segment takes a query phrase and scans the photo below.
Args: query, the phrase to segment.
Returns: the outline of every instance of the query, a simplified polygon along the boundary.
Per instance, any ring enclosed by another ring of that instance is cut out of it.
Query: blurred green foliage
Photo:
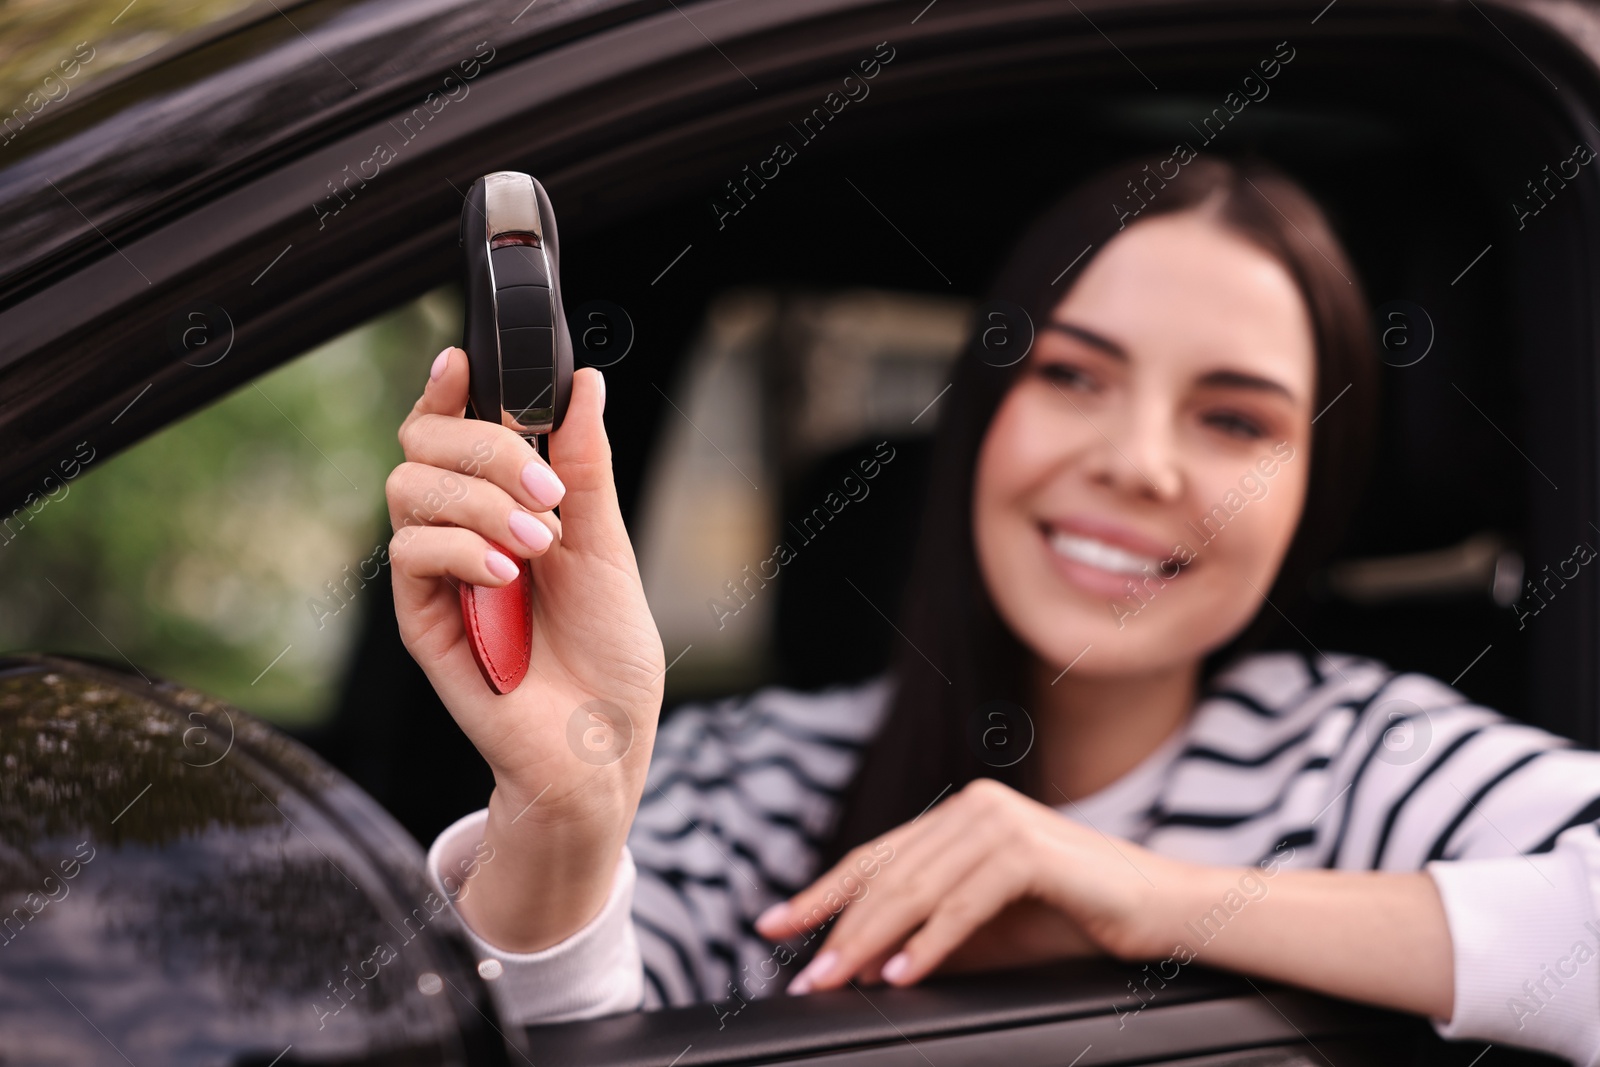
[[[97,456],[65,487],[41,486],[35,514],[0,541],[0,649],[84,654],[168,677],[284,725],[314,724],[332,711],[343,666],[366,606],[359,590],[344,603],[331,597],[327,583],[341,584],[391,536],[383,494],[387,473],[402,459],[395,432],[422,388],[433,356],[460,337],[460,291],[447,286],[339,337],[114,457]],[[388,582],[387,568],[373,581]]]
[[[45,77],[60,74],[57,65],[72,58],[77,44],[86,43],[93,49],[93,59],[83,64],[67,84],[70,92],[158,49],[183,34],[245,10],[255,4],[270,12],[272,7],[254,0],[109,0],[0,0],[0,113],[21,106],[29,93],[56,96],[61,92],[53,84],[48,95],[43,87]]]

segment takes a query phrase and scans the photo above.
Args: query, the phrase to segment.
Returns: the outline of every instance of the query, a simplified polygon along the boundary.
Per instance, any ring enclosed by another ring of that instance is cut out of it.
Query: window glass
[[[80,473],[0,528],[0,648],[46,650],[87,655],[181,681],[285,726],[312,725],[331,713],[347,653],[359,629],[363,594],[373,581],[387,582],[385,479],[401,456],[395,430],[414,402],[434,354],[460,338],[459,291],[444,287],[323,345],[115,456],[90,457]]]

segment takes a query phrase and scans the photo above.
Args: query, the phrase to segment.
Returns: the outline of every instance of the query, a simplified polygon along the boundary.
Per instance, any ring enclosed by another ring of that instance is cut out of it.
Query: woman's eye
[[[1096,384],[1093,378],[1086,372],[1075,365],[1059,362],[1041,362],[1038,369],[1039,374],[1047,381],[1065,388],[1081,391],[1092,391]]]
[[[1204,417],[1203,422],[1229,436],[1245,440],[1253,440],[1261,438],[1265,435],[1265,431],[1256,421],[1238,413],[1237,412],[1212,412]]]

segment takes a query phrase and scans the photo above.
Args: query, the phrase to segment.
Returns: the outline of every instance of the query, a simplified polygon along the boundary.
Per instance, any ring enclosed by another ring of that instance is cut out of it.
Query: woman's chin
[[[1035,654],[1058,671],[1100,677],[1132,674],[1165,669],[1182,657],[1203,655],[1203,649],[1194,642],[1211,628],[1205,619],[1177,618],[1171,610],[1176,604],[1161,605],[1156,599],[1140,602],[1131,597],[1101,598],[1056,596],[1048,603],[1036,603],[1026,612],[1016,633]]]

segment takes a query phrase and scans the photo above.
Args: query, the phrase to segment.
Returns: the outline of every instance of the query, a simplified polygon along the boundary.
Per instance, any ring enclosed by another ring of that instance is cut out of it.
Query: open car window
[[[460,295],[446,286],[313,349],[114,457],[102,457],[87,442],[32,502],[0,524],[0,647],[55,649],[181,680],[281,725],[304,729],[330,716],[348,656],[356,640],[371,582],[388,582],[385,549],[390,533],[383,497],[384,480],[401,457],[395,432],[421,386],[434,353],[459,339]],[[190,360],[211,366],[229,357],[230,335],[225,329],[195,336]],[[213,331],[216,323],[196,321],[192,330]]]
[[[438,349],[459,342],[460,291],[447,285],[333,339],[116,456],[103,459],[88,443],[37,499],[0,526],[0,644],[81,654],[184,681],[283,726],[304,732],[332,718],[363,627],[389,623],[368,613],[390,609],[367,588],[388,581],[383,480],[402,456],[395,435]],[[902,526],[921,472],[912,460],[875,485],[858,477],[823,485],[835,457],[891,440],[902,447],[934,430],[950,363],[964,340],[971,300],[874,289],[802,290],[768,286],[731,289],[709,300],[677,379],[661,383],[672,414],[659,425],[638,507],[636,540],[642,575],[664,642],[676,652],[693,647],[674,673],[674,699],[735,692],[781,676],[778,609],[793,575],[815,573],[813,559],[872,525]],[[890,610],[877,560],[851,574],[834,574],[825,597],[861,596]],[[227,359],[226,331],[196,341],[191,359],[199,364]]]

